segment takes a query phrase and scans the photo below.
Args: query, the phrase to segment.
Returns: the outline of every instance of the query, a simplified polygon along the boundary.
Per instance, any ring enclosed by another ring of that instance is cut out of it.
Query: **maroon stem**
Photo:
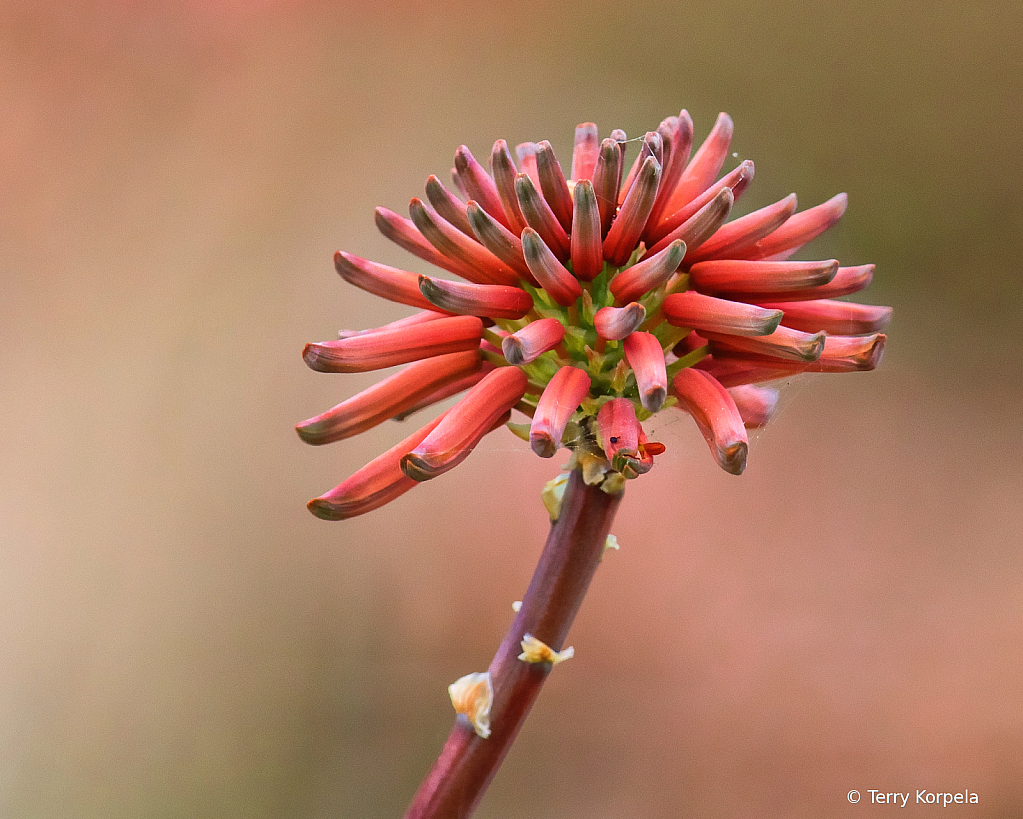
[[[417,792],[404,819],[464,819],[470,816],[514,740],[551,668],[549,663],[529,663],[518,660],[523,636],[528,632],[555,650],[560,650],[602,556],[609,531],[622,494],[607,494],[597,487],[585,485],[579,469],[571,473],[558,520],[554,523],[521,607],[489,667],[495,694],[490,716],[491,734],[486,740],[478,737],[464,716],[457,719],[437,761]]]

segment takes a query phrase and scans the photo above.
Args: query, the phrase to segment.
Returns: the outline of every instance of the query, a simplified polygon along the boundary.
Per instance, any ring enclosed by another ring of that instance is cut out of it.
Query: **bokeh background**
[[[718,471],[691,420],[680,415],[655,430],[670,450],[628,493],[614,530],[623,547],[605,560],[571,636],[577,658],[557,670],[477,814],[482,819],[541,817],[804,817],[877,815],[867,790],[977,792],[981,802],[955,811],[979,819],[1023,815],[1023,539],[1020,191],[1023,6],[1014,0],[935,3],[904,0],[498,4],[381,2],[372,6],[292,0],[91,0],[75,3],[3,0],[0,20],[0,815],[14,819],[180,817],[399,817],[452,724],[446,684],[489,663],[529,577],[547,529],[538,491],[558,470],[504,432],[493,435],[457,470],[377,512],[344,524],[316,521],[303,505],[408,433],[393,424],[320,450],[302,445],[291,428],[378,378],[313,374],[300,361],[301,344],[408,314],[343,283],[331,268],[336,248],[425,273],[425,267],[376,234],[371,210],[379,203],[401,212],[432,172],[445,178],[459,143],[486,157],[492,142],[549,139],[567,162],[574,125],[587,120],[637,136],[686,106],[702,140],[720,109],[736,120],[735,152],[758,163],[740,214],[797,190],[803,208],[848,190],[849,213],[807,256],[878,265],[865,301],[896,306],[885,363],[874,375],[805,377],[784,390],[780,417],[754,441],[744,477]]]

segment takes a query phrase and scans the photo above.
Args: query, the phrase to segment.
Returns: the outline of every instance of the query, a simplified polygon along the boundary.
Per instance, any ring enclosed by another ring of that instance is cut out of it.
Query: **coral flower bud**
[[[409,210],[413,223],[426,238],[440,253],[476,271],[475,280],[490,284],[517,285],[520,276],[472,237],[467,236],[442,218],[431,208],[417,198],[413,198],[410,203]]]
[[[363,330],[339,330],[338,339],[343,339],[385,331],[409,328],[419,324],[427,323],[451,315],[447,313],[431,309],[421,311],[411,316],[374,328]]]
[[[723,387],[730,388],[741,385],[772,381],[805,370],[808,365],[796,365],[792,362],[758,357],[740,358],[718,358],[708,355],[693,367],[711,374]]]
[[[562,169],[549,142],[545,140],[538,143],[536,155],[538,175],[543,196],[561,225],[567,233],[572,227],[573,211],[572,195],[569,189]]]
[[[601,445],[607,458],[618,472],[627,462],[638,458],[640,425],[637,419],[632,401],[626,398],[614,398],[607,402],[600,408],[597,418]]]
[[[646,159],[625,199],[603,243],[604,258],[615,266],[622,266],[628,260],[636,246],[656,197],[661,168],[656,159],[651,156]]]
[[[308,443],[318,445],[344,439],[360,433],[404,411],[435,391],[475,371],[480,365],[479,350],[450,354],[412,363],[405,368],[319,415],[297,425],[296,430],[301,438]]]
[[[574,656],[574,647],[569,647],[559,651],[554,650],[534,636],[526,633],[521,640],[522,653],[517,658],[522,661],[531,664],[546,663],[553,666]]]
[[[574,205],[570,249],[573,271],[576,277],[585,281],[592,281],[603,269],[603,262],[600,217],[592,184],[588,179],[577,181],[573,193]]]
[[[488,250],[520,276],[533,284],[536,283],[524,260],[520,239],[492,217],[474,201],[469,201],[466,211],[472,234]]]
[[[558,305],[566,306],[576,301],[582,294],[582,289],[577,279],[559,260],[543,240],[538,232],[532,228],[527,227],[522,231],[521,240],[525,262],[536,279]]]
[[[782,318],[782,311],[718,298],[701,294],[693,291],[667,295],[662,306],[665,317],[670,324],[702,331],[749,336],[761,336],[773,333],[777,328]]]
[[[310,501],[307,506],[314,515],[324,520],[344,520],[369,512],[397,498],[419,484],[401,471],[399,463],[402,456],[420,444],[440,422],[445,415],[441,415],[360,469],[332,490]]]
[[[746,258],[746,254],[751,251],[756,242],[773,232],[794,214],[797,206],[797,196],[793,193],[778,202],[748,214],[724,225],[700,246],[698,250],[691,255],[690,263],[708,259],[728,257],[733,258]]]
[[[711,349],[716,354],[725,352],[743,357],[747,354],[756,354],[790,361],[813,362],[819,358],[824,348],[825,337],[823,333],[809,334],[779,325],[772,334],[759,336],[749,336],[727,335],[701,330],[701,334],[711,342]]]
[[[417,274],[367,260],[345,252],[337,251],[334,258],[336,270],[343,279],[365,291],[389,300],[419,308],[430,310],[434,307],[419,291]]]
[[[655,131],[646,133],[643,138],[641,148],[622,185],[619,192],[619,204],[623,204],[627,196],[647,159],[653,157],[660,168],[664,170],[663,153],[663,142],[661,134]]]
[[[598,310],[594,316],[594,327],[599,337],[608,340],[619,340],[624,339],[639,328],[646,318],[646,310],[641,303],[633,301],[621,308],[608,306]]]
[[[455,157],[455,173],[469,199],[475,200],[487,213],[500,222],[507,228],[512,227],[506,217],[499,193],[493,180],[482,166],[473,156],[466,146],[462,144],[456,152]]]
[[[321,372],[348,373],[361,372],[389,367],[439,355],[477,349],[483,332],[482,320],[473,316],[452,316],[407,327],[362,335],[335,341],[307,344],[303,352],[303,358],[311,369]]]
[[[619,303],[626,303],[636,300],[649,291],[665,283],[678,268],[686,252],[686,244],[680,240],[675,240],[659,252],[647,256],[640,261],[618,273],[611,282],[609,289]]]
[[[529,227],[536,231],[558,259],[566,263],[570,257],[570,239],[550,207],[537,190],[529,176],[520,173],[516,178],[516,191],[522,215]]]
[[[401,459],[401,469],[408,476],[418,481],[428,480],[446,472],[461,463],[501,417],[505,415],[523,397],[528,382],[525,373],[516,367],[500,367],[490,372],[475,386],[446,414],[444,419],[424,441]]]
[[[690,157],[693,139],[693,123],[687,111],[682,110],[679,116],[666,119],[658,130],[662,135],[665,158],[659,190],[644,235],[649,237],[651,231],[662,219],[669,201],[679,182]]]
[[[881,332],[870,335],[860,336],[850,336],[830,335],[825,338],[824,348],[818,360],[810,365],[810,371],[836,373],[874,370],[879,364],[883,355],[886,338]]]
[[[479,737],[485,739],[490,735],[490,713],[493,703],[494,693],[490,672],[476,672],[464,676],[449,686],[448,692],[457,715],[465,715]]]
[[[536,154],[539,146],[533,142],[527,142],[516,145],[516,154],[519,160],[520,171],[526,174],[531,181],[537,191],[541,188],[537,166]]]
[[[845,212],[848,200],[847,194],[841,192],[828,201],[793,216],[775,231],[757,243],[754,249],[744,257],[752,259],[767,259],[782,260],[794,253],[802,246],[834,225]]]
[[[621,165],[621,150],[617,141],[611,138],[606,138],[601,142],[599,154],[593,177],[593,186],[600,216],[602,238],[606,236],[617,210],[617,194]]]
[[[702,292],[717,295],[743,295],[747,294],[797,292],[826,284],[836,277],[839,269],[837,260],[806,262],[779,262],[732,260],[715,260],[696,263],[690,270],[690,280],[693,286]]]
[[[509,230],[517,236],[527,224],[522,216],[515,190],[515,180],[517,171],[506,141],[501,138],[494,143],[491,159],[491,164],[495,185],[509,224]]]
[[[501,285],[489,285],[433,279],[420,274],[419,281],[420,291],[430,304],[452,313],[486,317],[516,319],[524,317],[533,307],[533,302],[529,294],[519,288]]]
[[[495,368],[494,364],[486,360],[481,360],[477,370],[445,385],[422,398],[414,404],[405,408],[394,416],[394,420],[403,421],[411,415],[425,408],[465,391],[479,383],[489,372]],[[501,352],[495,348],[495,353]],[[485,342],[481,342],[481,348]]]
[[[877,332],[885,329],[889,325],[892,315],[892,307],[867,305],[850,302],[822,299],[810,301],[769,303],[760,305],[767,308],[782,310],[784,315],[781,321],[786,326],[807,332],[817,332],[821,331],[836,335],[859,335]]]
[[[648,229],[649,244],[658,242],[666,235],[688,220],[698,211],[705,206],[726,188],[730,190],[734,201],[738,199],[752,180],[754,175],[754,163],[750,160],[746,160],[735,169],[715,183],[686,205],[673,212],[665,211],[656,227]]]
[[[563,366],[555,374],[545,388],[539,400],[530,427],[529,440],[531,448],[537,455],[548,458],[553,456],[560,445],[569,420],[587,394],[591,384],[591,379],[585,371],[572,366]]]
[[[724,187],[691,216],[650,247],[650,253],[660,252],[673,241],[682,240],[688,248],[698,248],[724,224],[734,204],[734,196],[730,188]]]
[[[775,389],[758,387],[748,384],[732,387],[726,389],[734,402],[746,428],[753,429],[765,426],[777,407],[779,394]]]
[[[473,282],[482,282],[487,281],[486,277],[472,267],[457,259],[452,258],[437,250],[420,232],[413,221],[383,207],[377,207],[375,213],[376,225],[383,235],[401,247],[433,265]]]
[[[839,267],[833,278],[823,283],[794,290],[780,290],[771,293],[759,291],[747,295],[749,300],[758,302],[765,301],[815,301],[823,299],[834,299],[857,292],[869,285],[873,276],[874,264],[852,267]],[[791,262],[775,262],[775,264],[799,264]]]
[[[565,327],[557,318],[547,318],[531,322],[524,328],[504,338],[502,345],[503,354],[510,364],[518,365],[531,362],[544,353],[557,347],[564,339]]]
[[[673,212],[684,206],[705,190],[714,182],[727,156],[734,128],[732,120],[725,112],[719,114],[711,132],[689,162],[666,207],[666,212]]]
[[[667,396],[668,383],[664,355],[660,343],[653,334],[646,332],[634,332],[624,339],[624,349],[626,357],[635,374],[641,402],[644,408],[652,413],[658,412]]]
[[[591,180],[593,176],[600,146],[597,125],[593,123],[582,123],[576,127],[575,131],[571,170],[571,178],[577,182],[584,179]]]
[[[699,369],[687,368],[680,371],[673,380],[673,390],[682,405],[694,419],[720,466],[731,474],[738,475],[744,472],[748,447],[748,439],[744,425],[734,400],[723,386],[710,374]]]
[[[452,193],[441,183],[436,175],[430,175],[425,186],[427,197],[430,203],[439,215],[469,237],[473,237],[473,233],[466,215],[466,205]]]

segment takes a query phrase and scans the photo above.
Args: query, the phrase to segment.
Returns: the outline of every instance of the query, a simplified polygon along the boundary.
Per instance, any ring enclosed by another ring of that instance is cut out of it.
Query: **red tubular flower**
[[[621,340],[626,338],[643,324],[647,314],[642,304],[638,302],[632,302],[622,307],[604,307],[595,313],[593,323],[598,336],[606,340]]]
[[[597,421],[602,449],[614,468],[620,471],[623,465],[639,457],[639,433],[641,429],[633,403],[625,398],[615,398],[604,404],[598,412]]]
[[[519,174],[516,179],[516,191],[522,215],[529,227],[535,230],[560,261],[567,262],[570,257],[570,239],[548,203],[541,196],[530,177],[524,174]]]
[[[667,396],[668,383],[664,355],[660,343],[653,334],[646,332],[633,332],[624,339],[624,349],[627,361],[634,371],[640,400],[644,409],[655,414],[662,406]]]
[[[731,188],[723,187],[688,218],[654,244],[650,249],[650,253],[657,253],[675,241],[682,241],[687,247],[698,248],[724,224],[734,204],[734,195]]]
[[[512,225],[506,214],[495,182],[475,159],[467,147],[463,145],[457,151],[455,157],[455,175],[469,198],[478,202],[483,209],[506,228],[511,229]]]
[[[428,200],[439,215],[469,237],[473,237],[474,233],[468,221],[466,204],[448,190],[443,185],[435,175],[431,175],[428,179],[425,187]]]
[[[474,237],[499,260],[515,271],[519,277],[533,284],[536,282],[524,261],[520,239],[492,217],[471,199],[466,208],[467,217]]]
[[[553,457],[560,445],[569,420],[589,391],[591,380],[586,371],[570,366],[565,366],[560,368],[547,385],[539,400],[530,427],[529,439],[531,448],[536,454],[546,458]]]
[[[734,127],[731,119],[727,114],[721,112],[711,132],[688,164],[678,184],[671,193],[666,210],[670,212],[682,208],[711,185],[722,167],[728,152]]]
[[[728,335],[701,330],[701,334],[711,342],[711,351],[736,353],[743,356],[748,354],[759,355],[791,361],[812,362],[820,358],[824,348],[825,337],[823,333],[809,334],[779,325],[771,335],[751,336]]]
[[[643,138],[639,153],[632,165],[619,191],[618,199],[619,205],[622,205],[632,191],[635,182],[647,160],[652,157],[663,171],[663,141],[660,132],[647,132]]]
[[[572,196],[560,165],[549,142],[545,140],[538,143],[536,154],[537,170],[543,195],[557,219],[566,232],[571,232],[573,223],[573,207]]]
[[[575,302],[582,294],[582,288],[577,278],[561,263],[543,240],[539,233],[530,227],[525,227],[521,236],[525,262],[535,278],[556,303],[562,306],[567,306]]]
[[[856,303],[826,299],[819,299],[812,301],[768,303],[760,305],[767,309],[783,311],[784,315],[782,322],[785,326],[808,332],[824,332],[837,335],[861,335],[882,331],[889,325],[892,315],[892,307],[865,305]]]
[[[453,316],[408,327],[380,331],[339,340],[307,344],[303,352],[303,358],[311,369],[321,372],[352,373],[384,368],[445,354],[477,349],[483,332],[483,323],[475,316]]]
[[[464,398],[444,416],[443,420],[422,441],[400,460],[401,470],[409,477],[417,481],[429,480],[457,466],[479,442],[524,395],[528,381],[524,372],[514,367],[504,367],[493,370],[468,392]]]
[[[515,365],[530,363],[543,354],[554,349],[561,343],[565,335],[565,327],[557,318],[547,318],[534,321],[521,330],[507,336],[502,340],[502,351],[508,362]]]
[[[508,228],[512,234],[519,235],[526,224],[520,209],[515,188],[515,181],[517,172],[506,141],[501,138],[495,142],[492,150],[491,163],[495,185],[508,222]]]
[[[602,238],[606,236],[617,211],[617,193],[621,172],[622,153],[618,142],[610,137],[602,140],[593,178],[593,185],[600,216]]]
[[[795,215],[788,220],[785,225],[758,242],[755,248],[747,253],[746,258],[782,260],[835,224],[844,213],[847,206],[847,194],[841,193],[826,202]]]
[[[770,309],[700,294],[694,291],[669,294],[662,305],[666,320],[672,325],[717,333],[748,336],[763,336],[773,333],[777,328],[783,316],[781,309]]]
[[[774,389],[757,387],[750,384],[746,384],[726,389],[732,398],[746,428],[753,429],[765,426],[776,409],[779,396],[778,391]]]
[[[600,145],[597,125],[593,123],[583,123],[576,127],[575,132],[572,162],[572,178],[577,182],[581,180],[592,180],[598,156]]]
[[[493,318],[516,319],[524,317],[533,307],[532,299],[523,290],[514,287],[498,285],[488,285],[433,279],[420,274],[418,282],[419,289],[429,304],[458,315],[481,316]]]
[[[600,217],[592,184],[589,180],[581,180],[576,183],[574,190],[573,219],[570,246],[570,254],[574,273],[577,278],[584,281],[591,281],[603,270],[603,262]]]
[[[668,216],[664,216],[656,226],[650,229],[649,238],[653,243],[659,243],[662,239],[689,219],[727,188],[732,193],[732,202],[736,201],[752,180],[754,173],[754,163],[750,160],[746,160],[736,168],[687,204]]]
[[[491,284],[518,285],[519,275],[478,242],[467,236],[445,220],[418,198],[412,198],[409,208],[410,215],[414,224],[434,247],[448,258],[452,258],[477,272],[479,283]]]
[[[614,266],[620,267],[625,264],[634,251],[654,202],[660,177],[661,169],[655,157],[649,156],[643,164],[622,205],[617,216],[610,229],[604,242],[603,249],[605,259]]]
[[[619,303],[628,303],[665,283],[678,268],[686,252],[686,245],[682,240],[675,240],[661,251],[648,256],[641,261],[623,271],[613,279],[610,285],[611,292]]]
[[[751,295],[805,291],[832,282],[839,269],[838,261],[808,262],[725,260],[699,262],[690,269],[691,281],[697,291],[726,296]]]
[[[314,515],[326,520],[344,520],[373,510],[395,499],[416,486],[419,482],[405,475],[400,468],[400,459],[421,443],[445,417],[443,413],[428,424],[360,469],[332,490],[308,502],[307,506]]]
[[[358,434],[402,412],[420,400],[449,383],[465,376],[477,369],[480,363],[479,352],[474,351],[450,354],[414,363],[322,414],[299,424],[297,430],[301,438],[310,444],[325,444]]]
[[[847,205],[845,193],[798,213],[795,195],[728,222],[734,202],[752,182],[755,167],[749,159],[724,172],[734,125],[723,113],[702,145],[693,152],[693,123],[684,109],[646,134],[625,175],[626,134],[617,129],[602,140],[594,123],[576,128],[569,179],[547,141],[518,144],[514,159],[504,139],[494,142],[488,172],[463,145],[455,154],[452,191],[430,176],[424,200],[412,198],[409,219],[382,207],[375,212],[379,229],[404,249],[463,280],[453,281],[413,273],[338,251],[334,264],[342,278],[365,291],[421,311],[375,330],[342,332],[340,339],[307,345],[303,355],[314,370],[349,372],[407,364],[377,385],[298,425],[300,437],[315,445],[349,437],[393,417],[403,417],[466,389],[465,397],[421,438],[410,437],[311,505],[313,512],[338,519],[374,509],[408,489],[410,479],[427,479],[453,468],[513,407],[531,417],[529,442],[538,455],[552,456],[571,422],[573,462],[610,493],[649,469],[663,445],[646,441],[640,421],[675,404],[693,414],[723,469],[738,474],[746,463],[746,429],[768,421],[777,393],[756,385],[806,372],[833,373],[873,370],[883,355],[891,309],[836,301],[869,285],[874,265],[840,267],[838,261],[791,261],[792,254],[839,220]]]
[[[780,201],[737,219],[719,229],[690,255],[690,264],[703,260],[741,256],[753,249],[759,239],[771,234],[784,224],[795,212],[797,205],[797,198],[795,194],[791,194]]]
[[[730,474],[740,475],[745,469],[748,444],[744,423],[733,399],[724,387],[708,373],[700,370],[690,368],[681,370],[673,381],[673,390],[683,406],[693,417],[720,466]]]
[[[661,220],[670,198],[678,184],[689,160],[693,141],[693,123],[687,111],[683,110],[678,117],[668,117],[659,125],[658,132],[662,135],[663,169],[659,189],[644,232],[644,240],[649,245],[649,241]]]

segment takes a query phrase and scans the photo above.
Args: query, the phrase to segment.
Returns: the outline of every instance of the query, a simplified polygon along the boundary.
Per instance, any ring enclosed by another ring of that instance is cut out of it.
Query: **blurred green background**
[[[958,809],[976,819],[1023,814],[1023,588],[1020,409],[1023,405],[1020,185],[1023,5],[1013,2],[607,2],[532,4],[380,2],[374,8],[299,0],[95,0],[73,4],[3,0],[0,16],[0,815],[17,819],[179,817],[399,817],[452,724],[446,684],[487,664],[526,585],[547,529],[538,491],[563,460],[541,461],[504,431],[489,437],[461,468],[377,512],[344,524],[316,521],[303,505],[408,433],[392,424],[320,450],[301,445],[291,427],[378,379],[314,374],[300,360],[302,344],[409,314],[343,283],[332,268],[336,248],[424,273],[426,269],[375,232],[373,206],[403,210],[431,172],[445,178],[459,143],[486,157],[493,142],[549,139],[567,163],[574,125],[587,120],[637,136],[686,106],[701,140],[721,109],[736,120],[735,153],[756,161],[757,177],[737,213],[798,191],[802,208],[848,190],[850,211],[806,256],[878,265],[863,301],[895,305],[886,361],[876,374],[798,379],[783,393],[780,417],[754,440],[744,477],[721,473],[688,417],[656,430],[670,449],[652,473],[631,484],[614,530],[623,548],[606,559],[571,636],[577,658],[557,670],[477,815],[482,819],[541,817],[850,817],[887,808],[846,802],[848,789],[974,791],[980,804]]]

